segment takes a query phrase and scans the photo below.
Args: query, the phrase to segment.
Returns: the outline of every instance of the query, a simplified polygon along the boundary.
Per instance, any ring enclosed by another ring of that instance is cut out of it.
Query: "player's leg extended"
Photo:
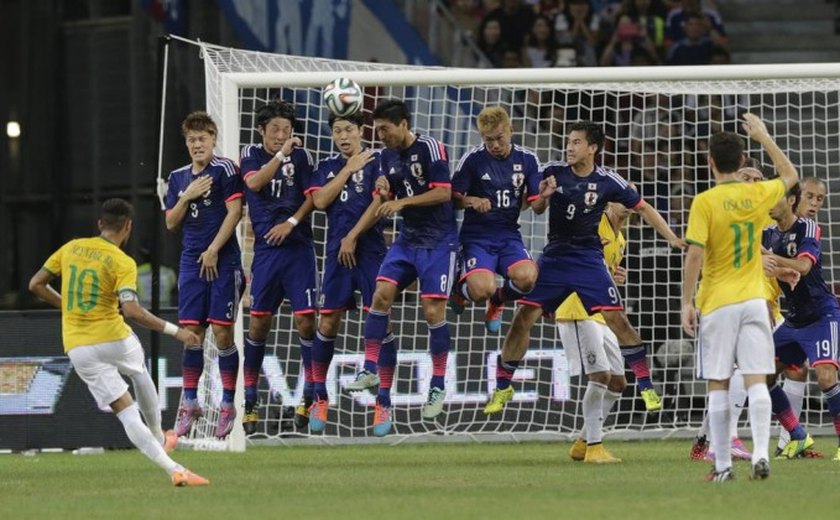
[[[647,349],[638,333],[630,323],[623,309],[617,310],[610,310],[601,310],[607,325],[614,333],[618,339],[621,346],[621,352],[627,364],[633,372],[647,411],[656,411],[662,408],[661,399],[653,387],[650,375],[650,369],[647,358]]]
[[[375,407],[373,432],[377,437],[386,435],[391,431],[390,394],[396,360],[396,349],[393,341],[388,342],[389,347],[382,353],[384,346],[383,341],[388,333],[390,309],[397,294],[399,282],[392,278],[388,278],[377,281],[370,308],[365,323],[364,331],[365,351],[365,363],[369,359],[376,362],[378,366],[378,381],[380,386]],[[363,370],[360,376],[367,377]],[[357,377],[356,382],[360,382],[361,377]]]
[[[496,388],[484,409],[484,414],[491,414],[500,413],[504,408],[505,404],[513,398],[514,392],[511,384],[515,371],[527,351],[531,329],[540,317],[543,311],[541,306],[537,303],[519,305],[503,343],[502,351],[497,358],[496,383]]]
[[[314,401],[310,410],[310,432],[317,433],[322,431],[326,425],[329,405],[329,399],[326,384],[326,378],[334,353],[335,341],[344,311],[338,309],[327,312],[324,308],[320,315],[318,327],[312,347],[312,361],[313,395]]]

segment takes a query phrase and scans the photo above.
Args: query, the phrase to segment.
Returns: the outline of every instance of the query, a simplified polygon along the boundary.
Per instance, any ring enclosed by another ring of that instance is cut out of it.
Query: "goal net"
[[[574,120],[589,119],[602,124],[608,140],[599,162],[635,183],[645,199],[663,214],[676,233],[683,236],[691,199],[712,184],[705,153],[709,135],[720,130],[740,131],[739,116],[747,110],[763,117],[776,140],[805,176],[816,176],[827,183],[829,195],[818,217],[823,233],[823,270],[831,288],[838,276],[838,205],[832,191],[840,173],[840,133],[838,129],[840,70],[836,65],[667,68],[487,70],[427,68],[276,55],[202,45],[208,110],[221,127],[217,153],[237,160],[242,146],[262,142],[255,128],[254,110],[271,99],[280,98],[296,104],[297,134],[317,161],[334,152],[320,89],[336,77],[349,76],[365,88],[364,109],[368,116],[376,103],[391,96],[406,100],[413,114],[411,129],[444,142],[452,171],[461,156],[480,142],[474,121],[485,105],[501,105],[513,116],[514,141],[535,151],[542,163],[563,158],[566,129]],[[481,409],[494,386],[496,357],[515,310],[512,304],[505,310],[501,334],[488,334],[483,327],[484,308],[469,308],[461,317],[447,314],[453,342],[446,377],[448,394],[444,411],[434,422],[420,417],[432,373],[426,326],[416,290],[410,288],[394,305],[391,317],[400,348],[393,392],[394,432],[385,442],[462,438],[511,440],[571,437],[582,425],[580,399],[586,382],[569,375],[569,365],[552,320],[542,320],[532,331],[529,350],[513,382],[517,393],[501,416],[486,418]],[[646,343],[655,386],[664,399],[661,413],[647,414],[633,378],[605,424],[612,434],[637,438],[688,435],[700,425],[705,407],[705,384],[694,376],[694,344],[680,329],[681,254],[670,250],[651,228],[634,218],[626,226],[628,281],[622,289],[628,315]],[[291,310],[285,302],[274,317],[260,383],[260,423],[252,441],[285,442],[313,438],[318,442],[359,442],[372,437],[374,393],[343,390],[363,365],[363,314],[353,310],[344,316],[327,382],[331,408],[325,433],[313,436],[292,426],[290,408],[302,402],[303,377]],[[522,236],[533,254],[538,256],[546,240],[546,217],[528,211],[521,213]],[[818,387],[810,385],[802,418],[813,431],[828,430],[830,416],[824,411]],[[324,213],[315,211],[313,222],[320,273],[327,225]],[[212,410],[221,386],[207,370],[202,394]],[[773,175],[770,159],[753,143],[748,143],[749,155],[759,160],[766,175]],[[212,417],[193,434],[198,439],[212,436]],[[369,126],[365,130],[365,145],[379,147]],[[237,425],[237,440],[226,447],[242,448],[241,426]],[[246,239],[244,265],[249,267],[251,250]],[[213,347],[208,347],[208,367],[215,367]],[[247,307],[238,322],[248,331]],[[240,231],[247,237],[248,223]]]

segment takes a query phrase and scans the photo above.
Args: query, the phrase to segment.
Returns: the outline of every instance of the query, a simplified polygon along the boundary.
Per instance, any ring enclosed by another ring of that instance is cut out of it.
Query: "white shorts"
[[[600,372],[608,372],[614,375],[624,375],[624,363],[617,338],[608,326],[593,320],[577,320],[575,321],[563,321],[557,322],[557,329],[568,360],[570,375],[590,374]]]
[[[128,385],[120,374],[131,376],[145,371],[144,354],[141,344],[135,335],[131,334],[126,338],[116,341],[76,347],[69,350],[67,354],[80,378],[85,382],[100,408],[106,408],[128,391]]]
[[[774,345],[767,305],[765,299],[753,299],[721,307],[706,315],[700,316],[696,355],[697,377],[711,380],[725,380],[731,377],[736,363],[743,374],[771,374],[775,372]]]

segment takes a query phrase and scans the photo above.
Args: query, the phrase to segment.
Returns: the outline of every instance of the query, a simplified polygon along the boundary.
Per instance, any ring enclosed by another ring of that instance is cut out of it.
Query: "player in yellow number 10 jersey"
[[[61,311],[64,349],[78,375],[86,384],[100,407],[109,406],[122,424],[130,441],[145,455],[168,473],[173,484],[177,486],[208,485],[208,481],[173,461],[166,453],[175,447],[178,438],[173,431],[162,433],[159,401],[153,382],[146,369],[142,346],[119,312],[146,328],[171,335],[184,342],[197,342],[198,338],[190,331],[158,318],[139,305],[136,286],[137,265],[121,248],[131,234],[134,211],[129,203],[121,199],[110,199],[103,204],[98,223],[101,234],[97,237],[71,240],[50,256],[44,265],[30,280],[29,289],[37,296]],[[135,404],[121,373],[132,380],[139,407]],[[61,276],[61,294],[48,285],[50,280]],[[141,419],[141,411],[146,424]]]
[[[748,391],[750,421],[754,443],[751,478],[762,479],[769,477],[769,443],[771,404],[765,376],[774,372],[774,354],[761,255],[761,228],[769,211],[799,179],[796,169],[770,136],[764,123],[754,115],[745,113],[743,128],[751,137],[765,148],[779,174],[779,179],[748,184],[740,181],[737,172],[743,161],[743,140],[734,133],[722,132],[712,136],[709,143],[709,164],[714,174],[716,186],[698,195],[691,206],[686,237],[689,247],[685,261],[682,302],[682,322],[685,332],[692,337],[699,331],[696,351],[698,376],[708,380],[708,406],[711,446],[715,453],[715,466],[708,479],[719,483],[732,479],[729,427],[729,380],[736,362],[744,374],[744,381]],[[700,319],[694,304],[695,289],[702,269],[703,275],[697,297]]]

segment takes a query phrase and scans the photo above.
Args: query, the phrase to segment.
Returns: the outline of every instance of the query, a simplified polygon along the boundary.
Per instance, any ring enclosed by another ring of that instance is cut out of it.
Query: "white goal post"
[[[411,128],[445,143],[452,171],[462,155],[480,142],[474,118],[484,105],[499,104],[509,111],[514,123],[514,141],[535,151],[542,162],[563,158],[565,127],[579,118],[603,124],[608,142],[600,162],[636,184],[646,200],[664,214],[676,232],[682,236],[691,198],[711,184],[704,153],[709,134],[718,130],[739,130],[738,116],[748,110],[766,119],[770,131],[804,176],[815,176],[827,182],[829,195],[818,218],[823,231],[823,269],[832,288],[840,272],[838,198],[832,194],[840,177],[840,64],[479,70],[353,62],[270,54],[199,44],[204,61],[207,110],[220,126],[217,153],[238,160],[243,145],[261,142],[254,123],[254,110],[276,96],[294,103],[297,109],[297,132],[316,161],[334,152],[320,89],[337,77],[350,77],[365,88],[365,114],[380,100],[393,96],[406,100],[413,114]],[[443,413],[433,422],[424,422],[419,413],[431,373],[426,332],[416,293],[410,290],[395,303],[391,314],[400,349],[394,389],[395,433],[381,442],[426,441],[441,439],[520,440],[570,437],[581,426],[581,381],[569,376],[568,364],[552,321],[546,319],[533,329],[529,352],[514,382],[518,394],[500,418],[486,419],[481,409],[495,382],[495,356],[504,337],[483,331],[483,309],[469,310],[459,317],[447,313],[453,340],[447,377],[449,396]],[[628,282],[622,291],[629,318],[647,343],[653,382],[665,400],[662,413],[646,415],[634,383],[626,390],[606,424],[612,435],[643,438],[690,434],[700,425],[705,403],[705,384],[694,377],[693,342],[683,337],[679,324],[681,254],[669,250],[650,228],[633,219],[626,229]],[[316,436],[292,428],[286,409],[301,401],[302,382],[297,341],[289,306],[284,303],[274,321],[260,383],[260,426],[250,441],[272,443],[315,442],[371,442],[373,394],[342,391],[363,362],[362,315],[355,311],[345,314],[327,384],[331,401],[327,432]],[[546,239],[546,219],[526,210],[521,217],[523,239],[534,255],[538,255]],[[830,420],[816,386],[810,386],[803,419],[813,432],[829,431]],[[321,276],[326,219],[320,211],[312,219]],[[206,369],[202,397],[212,409],[220,385],[209,380],[213,373]],[[239,423],[222,449],[244,449],[246,442]],[[209,442],[211,415],[205,428],[197,428],[190,443]],[[753,142],[747,149],[772,174],[771,163]],[[242,330],[247,330],[247,309],[238,320],[237,344],[242,345]],[[504,316],[502,335],[506,332],[514,311],[510,305]],[[368,145],[378,146],[368,128],[365,135]],[[236,392],[240,416],[242,388]],[[246,239],[244,264],[250,265]],[[205,349],[210,361],[215,354],[212,348]]]

